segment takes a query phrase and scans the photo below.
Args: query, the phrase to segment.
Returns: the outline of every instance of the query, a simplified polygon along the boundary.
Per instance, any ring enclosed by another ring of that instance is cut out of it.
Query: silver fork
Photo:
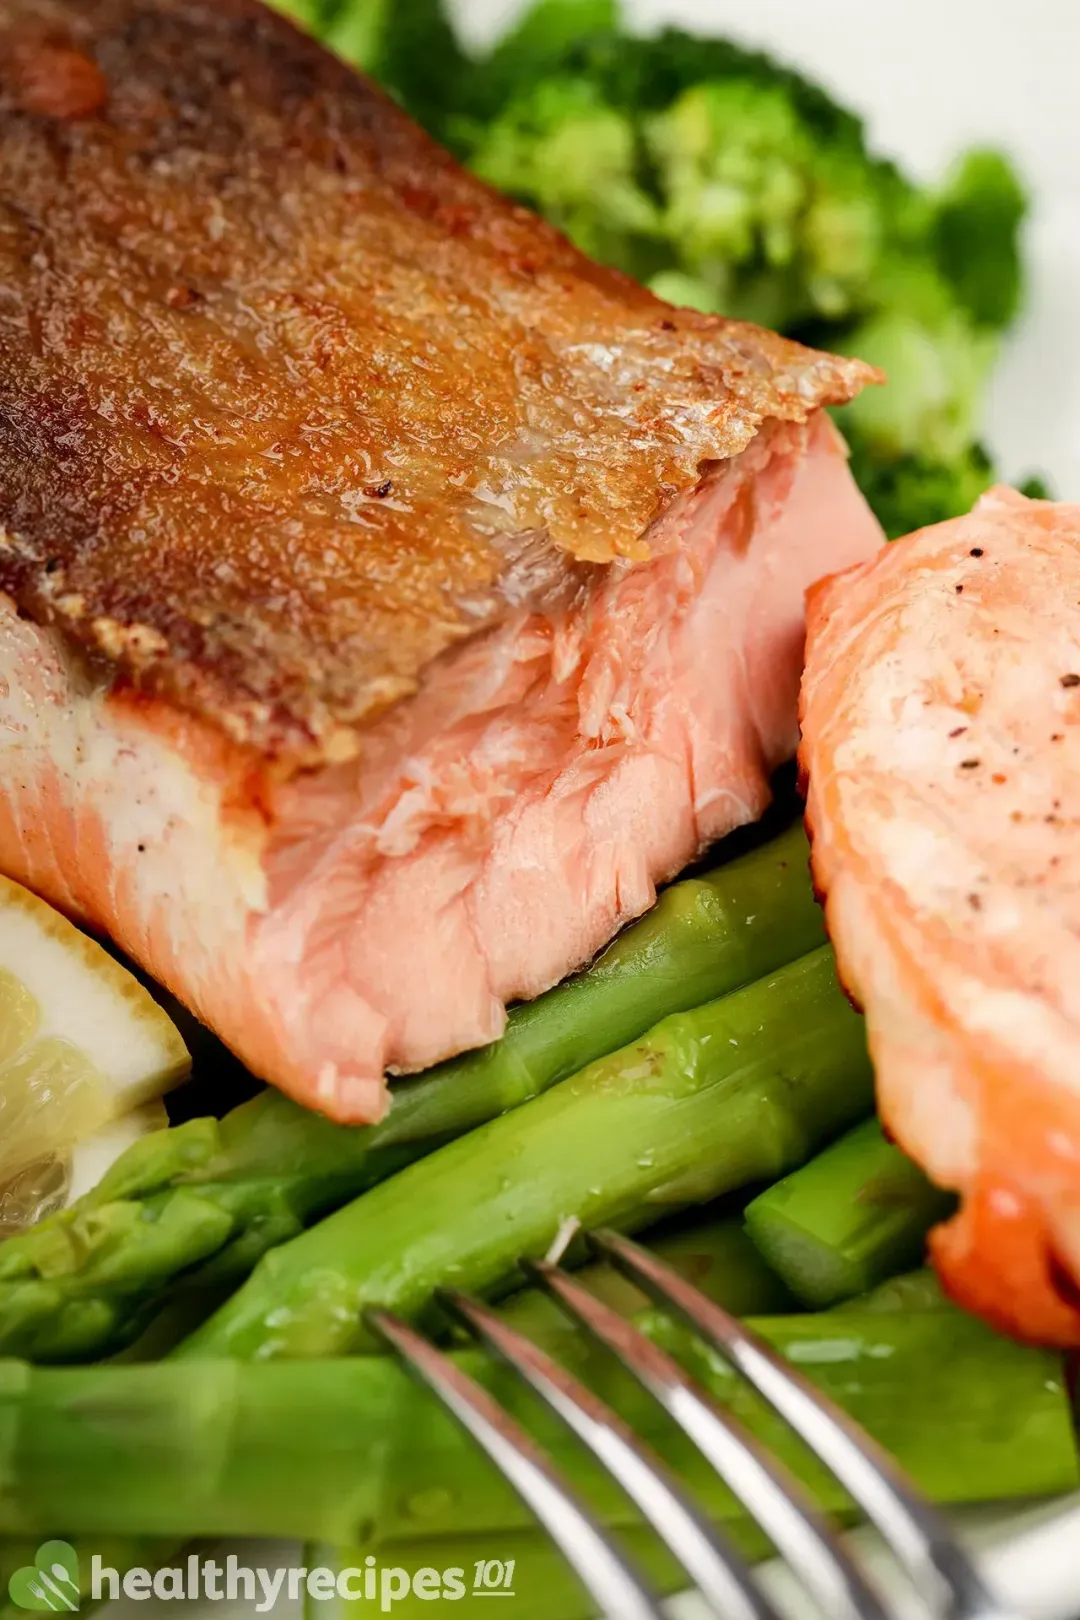
[[[613,1231],[590,1236],[591,1248],[725,1357],[824,1462],[882,1536],[921,1594],[933,1620],[1020,1620],[997,1603],[945,1522],[874,1440],[741,1323],[643,1248]],[[828,1620],[888,1620],[889,1609],[861,1571],[832,1524],[820,1513],[801,1484],[673,1358],[554,1264],[528,1261],[522,1267],[574,1322],[607,1347],[685,1432],[768,1536]],[[777,1611],[741,1555],[699,1509],[664,1464],[601,1399],[483,1304],[457,1291],[443,1290],[439,1302],[486,1348],[511,1367],[612,1474],[680,1563],[715,1614],[727,1620],[780,1620]],[[368,1311],[368,1324],[461,1421],[540,1520],[608,1620],[663,1620],[660,1599],[541,1448],[489,1393],[418,1332],[385,1310]]]

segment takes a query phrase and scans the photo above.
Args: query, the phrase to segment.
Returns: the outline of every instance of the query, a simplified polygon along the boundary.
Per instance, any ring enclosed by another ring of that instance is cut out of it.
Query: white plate
[[[627,10],[644,29],[668,20],[766,47],[805,69],[866,118],[877,146],[926,179],[940,175],[952,154],[971,141],[1005,145],[1019,160],[1035,200],[1026,238],[1031,271],[1029,303],[1001,367],[988,411],[987,432],[1007,478],[1043,470],[1063,498],[1080,499],[1080,170],[1076,165],[1080,117],[1076,112],[1075,74],[1080,55],[1080,8],[1068,0],[1034,0],[1008,8],[971,0],[758,0],[626,0]],[[966,1514],[958,1520],[1003,1599],[1032,1620],[1079,1620],[1080,1606],[1080,1500],[1079,1496],[1053,1506]],[[513,0],[456,0],[455,10],[472,39],[488,37],[521,7]],[[150,1601],[107,1605],[109,1620],[168,1620],[173,1606]],[[184,1605],[190,1620],[225,1620],[251,1612],[249,1604]],[[705,1611],[691,1598],[671,1604],[672,1620],[705,1620]],[[810,1612],[779,1570],[769,1574],[799,1616]],[[264,1555],[266,1564],[301,1564],[299,1552],[281,1544]],[[918,1616],[899,1583],[890,1582],[902,1616]],[[300,1606],[282,1601],[274,1610],[276,1620],[298,1620]],[[879,1552],[858,1532],[873,1564]],[[258,1561],[249,1547],[244,1562]]]

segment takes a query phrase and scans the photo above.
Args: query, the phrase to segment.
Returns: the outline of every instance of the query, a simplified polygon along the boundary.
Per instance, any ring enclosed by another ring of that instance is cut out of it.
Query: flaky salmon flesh
[[[882,540],[823,407],[847,400],[873,375],[858,362],[815,353],[759,329],[668,307],[625,278],[591,264],[554,231],[464,173],[380,92],[253,0],[5,0],[0,19],[0,867],[116,941],[218,1031],[256,1073],[342,1121],[371,1121],[385,1108],[384,1070],[412,1070],[499,1036],[508,1001],[534,995],[586,960],[705,844],[762,812],[772,769],[794,751],[806,586],[875,552]]]
[[[1050,1344],[1080,1345],[1080,795],[1080,506],[1033,501],[997,488],[968,516],[897,541],[876,561],[829,581],[811,593],[800,765],[806,778],[815,881],[823,895],[843,981],[866,1014],[883,1118],[904,1148],[943,1186],[961,1194],[960,1212],[931,1238],[934,1260],[954,1297],[1014,1334]]]

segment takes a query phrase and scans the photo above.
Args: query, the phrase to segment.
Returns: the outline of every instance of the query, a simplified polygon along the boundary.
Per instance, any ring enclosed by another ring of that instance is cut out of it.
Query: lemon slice
[[[19,1177],[25,1183],[24,1202],[61,1194],[49,1162],[64,1159],[72,1148],[111,1122],[158,1096],[186,1075],[191,1064],[187,1050],[173,1023],[139,982],[95,943],[45,902],[9,880],[0,877],[0,1185],[8,1186]]]
[[[163,1101],[156,1099],[106,1124],[92,1135],[77,1143],[66,1154],[52,1155],[28,1165],[0,1185],[0,1240],[21,1230],[70,1205],[99,1182],[109,1168],[134,1141],[147,1134],[167,1128],[169,1120]]]
[[[156,1099],[108,1123],[90,1137],[75,1145],[69,1157],[66,1192],[61,1204],[70,1204],[94,1187],[126,1149],[142,1136],[167,1128],[170,1120],[163,1102]]]

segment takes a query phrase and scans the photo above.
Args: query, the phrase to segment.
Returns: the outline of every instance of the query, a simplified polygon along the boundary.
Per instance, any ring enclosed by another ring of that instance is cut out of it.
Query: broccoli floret
[[[702,313],[716,313],[715,293],[709,285],[681,271],[668,269],[655,274],[647,284],[655,295],[674,305],[696,310]]]
[[[983,390],[998,349],[994,336],[974,327],[964,312],[952,306],[931,322],[902,307],[885,309],[855,328],[838,346],[880,368],[887,378],[887,386],[868,388],[840,413],[844,421],[857,423],[863,437],[880,457],[915,453],[946,461],[960,456],[976,436]]]
[[[539,82],[533,90],[520,96],[491,124],[481,127],[470,155],[471,168],[489,183],[538,209],[594,258],[642,271],[642,244],[663,236],[659,208],[638,182],[639,159],[634,127],[626,116],[605,102],[593,82],[562,77]]]
[[[715,309],[789,329],[816,318],[843,319],[866,304],[866,292],[882,254],[894,189],[891,173],[883,179],[858,151],[846,145],[820,148],[785,84],[765,85],[757,79],[739,78],[696,85],[647,123],[647,139],[663,201],[665,230],[687,271],[713,290]]]
[[[320,34],[340,56],[378,79],[430,133],[442,138],[465,92],[470,66],[441,0],[283,0],[287,4],[307,4],[321,13]]]
[[[574,78],[580,71],[573,58],[581,40],[618,39],[619,13],[617,0],[538,0],[499,41],[486,58],[476,64],[467,87],[468,118],[481,122],[502,112],[519,94],[537,84],[551,68],[556,78],[564,74]],[[590,79],[601,94],[603,89],[596,74],[585,72],[581,75]]]
[[[851,455],[852,472],[890,539],[968,512],[985,490],[997,480],[994,465],[984,446],[977,442],[966,445],[951,460],[938,459],[926,454],[912,453],[885,455],[863,438],[857,427],[847,423],[845,427]],[[1019,492],[1033,499],[1053,499],[1053,492],[1041,476],[1032,476],[1017,483]]]
[[[932,228],[932,243],[938,266],[954,290],[955,297],[975,323],[998,331],[1008,325],[1018,312],[1023,281],[1018,233],[1027,209],[1025,193],[1012,166],[999,152],[974,149],[959,161],[938,198]]]
[[[994,479],[993,466],[984,448],[977,443],[967,445],[949,461],[918,453],[883,454],[850,424],[845,424],[854,476],[890,539],[967,512]]]

